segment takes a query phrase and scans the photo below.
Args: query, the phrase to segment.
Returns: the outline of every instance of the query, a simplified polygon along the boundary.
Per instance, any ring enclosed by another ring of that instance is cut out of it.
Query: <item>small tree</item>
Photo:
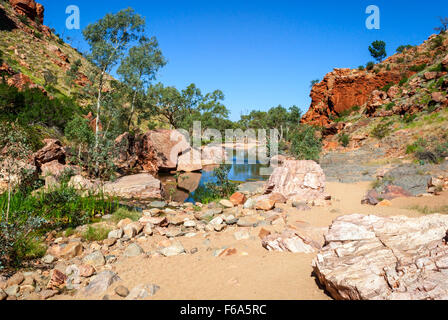
[[[44,83],[45,81],[44,86],[46,87],[50,85],[53,85],[57,83],[57,78],[53,73],[53,72],[49,70],[45,70],[43,71]]]
[[[369,48],[370,53],[373,58],[379,62],[382,62],[385,57],[387,56],[386,47],[386,43],[383,41],[376,40],[378,41],[374,41]]]
[[[131,42],[137,40],[142,32],[144,31],[145,21],[140,15],[135,13],[133,9],[130,8],[122,10],[115,14],[109,14],[95,23],[88,25],[83,31],[84,37],[90,47],[90,53],[89,58],[100,70],[97,77],[97,99],[96,107],[97,115],[96,119],[95,148],[98,149],[99,139],[99,123],[103,90],[105,84],[106,76],[111,70],[118,63]]]
[[[74,85],[75,81],[78,77],[79,70],[82,65],[82,63],[80,59],[78,59],[72,64],[71,65],[69,70],[67,70],[66,75],[66,84],[69,88],[69,94],[71,94],[71,90]]]
[[[314,127],[306,125],[301,125],[292,135],[291,152],[297,157],[301,160],[311,160],[318,161],[320,157],[320,153],[322,150],[322,143],[320,139],[316,137],[316,130]]]
[[[78,161],[81,162],[82,151],[86,149],[92,143],[94,139],[92,131],[89,125],[88,120],[83,118],[77,115],[73,120],[68,123],[65,129],[65,135],[68,140],[74,143],[78,150]]]
[[[157,39],[154,37],[150,39],[143,37],[140,40],[138,45],[131,48],[127,57],[122,62],[117,71],[125,84],[129,86],[132,90],[130,113],[127,126],[129,132],[135,110],[138,94],[142,92],[156,76],[157,71],[162,67],[166,65],[166,61],[163,56],[161,50],[159,49]]]
[[[6,180],[8,196],[6,215],[5,219],[7,223],[9,220],[11,196],[22,181],[29,173],[30,169],[26,169],[26,165],[27,161],[31,155],[32,151],[25,135],[15,124],[2,124],[0,127],[0,175]]]
[[[448,17],[439,17],[441,25],[440,27],[437,27],[433,30],[438,31],[441,33],[445,33],[448,29]]]
[[[314,79],[316,80],[312,80],[310,83],[310,87],[312,88],[321,81],[318,79]]]

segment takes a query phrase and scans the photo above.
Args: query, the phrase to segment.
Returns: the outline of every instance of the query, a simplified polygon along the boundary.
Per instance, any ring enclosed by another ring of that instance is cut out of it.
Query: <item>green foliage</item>
[[[410,71],[416,72],[418,73],[422,71],[426,68],[427,64],[425,62],[424,64],[418,65],[414,65],[409,68]]]
[[[94,140],[94,136],[89,124],[88,120],[80,116],[76,116],[75,118],[68,123],[65,129],[65,135],[67,139],[73,143],[78,150],[78,161],[81,161],[81,153],[86,150],[88,146],[93,144]]]
[[[392,110],[395,105],[396,105],[395,102],[390,102],[392,103],[387,103],[389,104],[385,105],[385,110],[389,111]]]
[[[438,35],[438,36],[431,40],[431,49],[433,50],[439,48],[443,46],[444,37],[442,35]]]
[[[343,147],[347,147],[349,145],[350,141],[350,137],[349,135],[345,133],[340,133],[342,134],[338,135],[338,141]]]
[[[365,67],[362,65],[358,67],[358,70],[362,71],[365,70]]]
[[[297,157],[302,160],[310,160],[319,161],[320,155],[322,148],[322,144],[321,140],[316,137],[316,130],[314,127],[306,125],[302,125],[295,130],[294,130],[292,134],[291,153]]]
[[[407,83],[409,79],[408,80],[408,76],[407,78],[406,76],[402,78],[399,83],[399,86],[402,86]]]
[[[113,231],[109,228],[108,228],[100,226],[95,227],[91,226],[88,226],[87,230],[82,234],[82,238],[87,241],[102,241],[108,238],[109,231]]]
[[[374,128],[371,133],[373,137],[378,138],[376,139],[381,140],[388,136],[391,132],[391,122],[387,122],[385,123],[381,123],[374,127]]]
[[[441,72],[443,71],[443,67],[441,63],[440,63],[438,64],[437,64],[433,66],[428,70],[431,72]]]
[[[382,91],[386,92],[395,84],[391,82],[392,83],[389,83],[380,89]]]
[[[427,145],[426,141],[423,139],[421,138],[412,144],[407,146],[406,150],[406,154],[414,154],[418,152],[424,152]]]
[[[413,46],[411,45],[402,45],[398,47],[396,51],[398,53],[403,53],[403,52],[413,48]]]
[[[386,49],[386,43],[383,41],[382,41],[376,40],[378,41],[374,41],[369,47],[369,51],[372,57],[379,62],[380,62],[387,56]]]
[[[368,62],[366,65],[366,69],[370,71],[371,70],[374,68],[375,64],[374,62]]]
[[[11,87],[4,83],[0,83],[0,118],[7,121],[12,122],[16,121],[23,126],[32,126],[38,124],[42,124],[50,127],[53,126],[63,129],[68,121],[80,110],[74,101],[68,98],[56,98],[51,99],[38,89],[25,89],[21,91],[14,87]]]
[[[448,29],[448,17],[439,17],[440,22],[440,26],[435,28],[435,31],[439,31],[441,35],[442,34],[445,33]]]
[[[206,183],[206,188],[210,189],[214,196],[221,198],[227,198],[236,192],[238,186],[236,183],[232,182],[228,179],[228,176],[232,166],[224,164],[214,170],[213,174],[214,182]]]
[[[312,88],[321,81],[318,79],[314,79],[316,80],[312,80],[310,83],[310,87]]]
[[[129,219],[133,221],[137,221],[141,218],[142,214],[136,211],[131,211],[127,209],[123,208],[118,208],[113,214],[113,221],[117,223],[122,220],[125,219]]]

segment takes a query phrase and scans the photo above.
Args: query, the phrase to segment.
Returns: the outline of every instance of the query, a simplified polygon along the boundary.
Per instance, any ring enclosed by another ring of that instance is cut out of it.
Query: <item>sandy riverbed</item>
[[[302,300],[331,299],[320,289],[312,275],[311,262],[316,254],[273,253],[261,248],[261,242],[257,236],[260,228],[251,229],[252,238],[248,240],[236,241],[233,236],[235,230],[230,228],[222,233],[213,233],[207,238],[211,241],[207,244],[203,235],[198,235],[194,238],[179,238],[187,251],[197,247],[199,253],[166,258],[162,257],[136,258],[120,260],[114,268],[122,280],[112,286],[108,293],[112,299],[116,298],[113,289],[121,284],[130,289],[140,284],[157,284],[161,288],[152,299],[210,299],[214,300],[245,299],[265,299],[269,300],[282,299]],[[422,214],[408,208],[414,205],[436,207],[448,204],[448,192],[438,197],[401,199],[394,200],[391,207],[374,207],[359,204],[370,183],[345,184],[328,183],[327,191],[333,196],[332,206],[323,208],[315,208],[310,211],[302,212],[294,211],[293,220],[306,222],[319,227],[328,227],[337,216],[356,213],[371,214],[382,216],[404,215],[411,217],[417,217]],[[238,253],[233,256],[218,258],[212,255],[213,250],[225,246],[236,248]],[[154,250],[161,237],[153,237],[149,242],[139,244],[147,251]],[[74,299],[84,299],[81,295]],[[66,296],[58,298],[74,298]]]

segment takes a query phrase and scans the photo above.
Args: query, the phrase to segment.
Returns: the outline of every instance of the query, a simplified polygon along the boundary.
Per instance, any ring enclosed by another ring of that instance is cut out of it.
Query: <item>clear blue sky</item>
[[[310,80],[322,79],[325,74],[335,68],[349,67],[354,68],[371,60],[367,47],[373,40],[383,40],[387,42],[388,54],[393,54],[398,46],[404,44],[419,44],[434,32],[433,28],[439,24],[438,16],[448,16],[448,0],[419,1],[413,0],[380,1],[376,0],[323,1],[209,0],[160,0],[156,1],[148,0],[39,0],[45,7],[45,24],[55,28],[59,34],[72,37],[74,46],[86,51],[80,31],[65,30],[65,8],[72,4],[79,6],[81,13],[81,29],[110,12],[115,12],[130,6],[146,18],[148,34],[158,38],[162,50],[169,63],[160,73],[158,79],[166,85],[173,85],[181,89],[193,82],[205,92],[220,88],[226,96],[225,103],[232,113],[231,120],[237,120],[242,112],[254,109],[266,110],[279,104],[286,106],[297,105],[305,112],[309,107]],[[369,30],[365,27],[366,7],[373,4],[381,9],[381,30]]]

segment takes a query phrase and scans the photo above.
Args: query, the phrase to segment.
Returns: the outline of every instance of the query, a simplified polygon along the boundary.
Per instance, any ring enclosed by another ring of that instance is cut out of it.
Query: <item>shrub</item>
[[[125,219],[130,219],[133,221],[137,221],[141,218],[142,214],[136,211],[131,211],[127,209],[123,208],[120,208],[114,212],[113,215],[113,221],[117,223],[122,220]]]
[[[388,83],[388,84],[381,88],[380,90],[386,92],[395,84],[393,83]]]
[[[414,65],[409,68],[410,71],[416,72],[418,73],[422,71],[426,68],[427,64],[423,63],[425,64],[418,65]]]
[[[384,139],[384,138],[390,134],[391,130],[390,125],[392,124],[388,122],[389,123],[381,123],[376,126],[372,131],[372,135],[376,138],[380,140]]]
[[[365,67],[361,65],[361,66],[358,67],[358,70],[362,71],[365,70]]]
[[[428,70],[431,72],[441,72],[443,71],[443,67],[441,63],[440,63],[438,64],[437,64],[433,66]]]
[[[87,230],[82,234],[82,238],[86,240],[87,241],[102,241],[108,238],[109,231],[113,231],[111,229],[100,226],[98,227],[88,226]]]
[[[413,122],[417,117],[417,115],[413,114],[414,115],[409,114],[405,114],[402,120],[403,120],[404,123],[408,124]]]
[[[37,88],[27,89],[20,91],[15,87],[11,87],[4,83],[0,83],[0,117],[4,120],[12,122],[16,121],[23,126],[32,126],[36,124],[43,124],[50,127],[55,126],[63,130],[67,122],[72,119],[74,114],[78,113],[80,109],[73,100],[66,98],[55,98],[51,99]]]
[[[396,51],[398,53],[402,53],[407,50],[413,48],[413,46],[411,45],[402,45],[398,47]]]
[[[395,105],[396,105],[395,102],[390,102],[392,103],[387,103],[389,104],[385,105],[385,110],[389,111],[392,110]]]
[[[350,136],[347,134],[343,133],[338,136],[338,140],[340,144],[344,147],[347,147],[349,145],[350,141]]]
[[[320,155],[322,148],[322,144],[321,140],[316,137],[316,130],[314,127],[306,125],[301,125],[292,133],[291,153],[301,160],[310,160],[319,161]]]
[[[371,70],[373,69],[375,65],[374,62],[368,62],[366,65],[366,69],[370,71]]]
[[[399,85],[400,86],[402,86],[407,83],[409,79],[407,78],[409,77],[404,77],[400,80]]]

